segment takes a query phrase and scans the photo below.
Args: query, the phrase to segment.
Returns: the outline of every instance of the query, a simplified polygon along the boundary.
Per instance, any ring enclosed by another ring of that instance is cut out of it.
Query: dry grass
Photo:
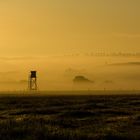
[[[24,96],[20,97],[12,96],[0,96],[0,140],[59,140],[57,139],[66,140],[114,140],[140,140],[140,95],[120,95],[106,96],[100,95],[102,96],[39,96],[34,96],[30,97]]]

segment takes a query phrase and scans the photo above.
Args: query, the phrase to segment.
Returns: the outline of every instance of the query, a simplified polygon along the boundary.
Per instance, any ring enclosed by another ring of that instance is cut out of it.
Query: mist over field
[[[1,19],[0,26],[0,71],[0,90],[23,90],[27,89],[29,72],[32,70],[37,70],[38,74],[38,86],[40,90],[69,90],[116,89],[139,89],[139,79],[140,71],[139,73],[140,62],[139,57],[116,57],[110,56],[99,57],[84,55],[63,55],[66,54],[84,54],[88,52],[107,52],[111,53],[113,52],[136,53],[140,52],[139,45],[140,47],[140,20],[139,16],[140,10],[140,0],[119,0],[115,1],[109,0],[86,0],[88,1],[80,0],[26,0],[12,0],[14,1],[6,0],[0,0],[0,15]],[[80,84],[73,82],[76,76],[82,76],[85,81]]]
[[[75,55],[62,55],[58,56],[52,56],[30,57],[0,57],[0,68],[1,66],[0,75],[0,90],[26,90],[28,87],[28,78],[30,70],[37,70],[38,80],[38,85],[40,90],[96,90],[101,89],[116,90],[138,90],[140,81],[139,77],[140,75],[140,58],[138,57],[106,56],[101,56],[103,57],[97,56]],[[92,81],[92,83],[78,83],[72,82],[76,76],[83,76],[88,79]]]
[[[0,140],[140,140],[140,0],[0,0]]]

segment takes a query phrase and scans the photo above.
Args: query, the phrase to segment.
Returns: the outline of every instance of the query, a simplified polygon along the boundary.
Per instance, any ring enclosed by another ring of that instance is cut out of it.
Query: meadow
[[[52,95],[54,96],[48,95],[34,95],[30,96],[24,95],[0,95],[0,140],[140,140],[140,95],[134,95],[128,94],[130,95],[66,95]]]

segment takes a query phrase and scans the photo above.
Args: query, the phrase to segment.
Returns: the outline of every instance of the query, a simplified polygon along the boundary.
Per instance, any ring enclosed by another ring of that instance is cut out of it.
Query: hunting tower
[[[31,71],[29,75],[29,90],[37,90],[37,73],[36,75],[37,72],[35,71]]]

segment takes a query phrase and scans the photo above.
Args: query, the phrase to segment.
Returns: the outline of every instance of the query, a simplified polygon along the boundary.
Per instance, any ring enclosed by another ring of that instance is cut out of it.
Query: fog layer
[[[140,77],[140,57],[117,57],[106,56],[102,57],[74,55],[67,56],[56,56],[34,57],[8,57],[0,58],[0,68],[1,66],[0,75],[0,90],[28,90],[28,78],[30,70],[36,70],[38,78],[38,88],[41,90],[87,90],[108,89],[110,90],[115,89],[130,90],[139,89]],[[80,83],[79,82],[75,83],[73,81],[76,76],[83,76],[93,83],[88,83],[84,82]]]

